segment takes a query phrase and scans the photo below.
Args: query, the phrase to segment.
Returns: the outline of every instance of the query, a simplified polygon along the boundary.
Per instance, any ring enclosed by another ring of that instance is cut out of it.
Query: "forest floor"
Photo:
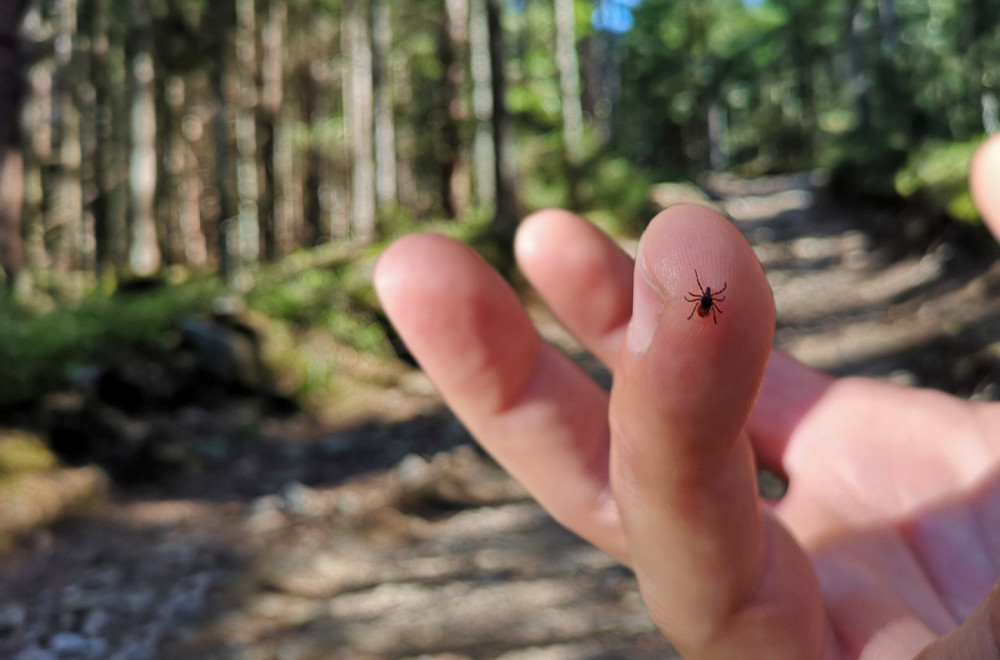
[[[253,399],[236,399],[201,408],[195,404],[156,421],[171,433],[215,448],[216,466],[146,483],[113,486],[108,497],[80,513],[29,533],[0,556],[0,658],[47,660],[58,658],[282,660],[467,659],[539,660],[664,658],[672,653],[645,613],[630,572],[557,525],[477,449],[419,371],[353,354],[343,367],[378,384],[349,394],[321,419],[271,416]],[[909,255],[870,229],[885,220],[906,223],[905,213],[837,206],[810,176],[800,176],[744,182],[719,178],[707,183],[751,242],[772,281],[778,313],[777,345],[808,363],[839,374],[859,374],[936,387],[974,398],[1000,399],[1000,375],[995,344],[1000,334],[1000,267],[945,239]],[[608,384],[608,374],[583,353],[540,304],[527,297],[540,330]]]

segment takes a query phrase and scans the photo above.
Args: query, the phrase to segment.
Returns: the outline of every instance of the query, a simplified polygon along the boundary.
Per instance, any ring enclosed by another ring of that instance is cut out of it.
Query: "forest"
[[[861,164],[873,181],[852,181],[905,192],[942,183],[923,171],[951,144],[972,142],[998,127],[997,90],[1000,78],[1000,4],[993,0],[823,0],[612,1],[388,0],[128,0],[17,0],[2,10],[3,216],[0,250],[5,276],[45,271],[150,274],[173,264],[225,274],[331,240],[369,243],[408,222],[489,220],[494,236],[508,236],[520,215],[545,204],[608,212],[632,224],[643,221],[644,183],[695,178],[704,171],[734,171],[749,175]],[[943,164],[960,181],[961,161]]]
[[[0,657],[233,658],[676,658],[646,613],[632,572],[557,524],[477,446],[394,332],[371,286],[374,263],[388,243],[406,233],[437,230],[467,242],[508,277],[542,336],[606,388],[613,378],[558,322],[512,263],[512,237],[524,215],[551,206],[575,209],[629,248],[658,209],[684,199],[711,204],[729,216],[764,269],[775,307],[774,347],[818,370],[934,389],[977,401],[1000,401],[1000,254],[976,215],[966,183],[970,156],[987,135],[1000,131],[1000,0],[0,0]],[[705,284],[739,302],[739,281],[712,281],[695,269],[690,286]],[[761,495],[782,498],[787,482],[763,470],[758,476]],[[719,307],[702,329],[722,330],[741,314]]]
[[[747,177],[819,170],[829,172],[839,194],[929,205],[956,220],[976,222],[964,179],[968,158],[982,137],[1000,127],[1000,0],[706,0],[416,0],[392,3],[387,0],[15,0],[0,8],[0,271],[5,287],[8,348],[27,336],[61,336],[59,350],[38,348],[37,360],[88,343],[62,330],[43,332],[24,322],[65,303],[107,294],[129,279],[150,277],[175,282],[217,274],[220,285],[260,291],[263,266],[301,252],[348,260],[402,233],[432,227],[467,237],[502,267],[518,220],[533,209],[558,205],[582,212],[612,231],[637,232],[651,216],[650,187],[667,180],[693,186],[706,171]],[[372,317],[370,292],[349,290],[342,302]],[[356,343],[362,319],[343,332]],[[93,325],[93,351],[99,352],[101,327]],[[292,315],[292,303],[271,302]]]

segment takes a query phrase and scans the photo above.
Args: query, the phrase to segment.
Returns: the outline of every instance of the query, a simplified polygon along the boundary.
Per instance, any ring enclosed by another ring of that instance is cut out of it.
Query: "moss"
[[[44,471],[56,467],[58,460],[38,436],[20,430],[0,430],[0,475]]]
[[[168,286],[140,295],[117,295],[94,291],[80,301],[48,311],[36,311],[24,303],[7,298],[0,300],[0,363],[3,367],[3,377],[0,381],[0,404],[34,399],[45,392],[64,385],[76,368],[89,363],[104,361],[132,345],[161,345],[170,340],[180,320],[185,316],[210,309],[212,302],[222,289],[213,279]]]

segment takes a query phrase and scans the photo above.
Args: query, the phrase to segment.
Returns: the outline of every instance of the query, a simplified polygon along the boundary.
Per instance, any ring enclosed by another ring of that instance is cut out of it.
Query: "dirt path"
[[[363,405],[382,415],[366,424],[335,429],[299,420],[258,423],[241,408],[186,413],[173,422],[175,431],[215,442],[223,454],[218,467],[150,487],[117,489],[111,501],[90,513],[35,532],[0,559],[0,659],[53,660],[58,658],[292,660],[318,659],[531,660],[664,658],[672,652],[646,616],[629,572],[559,527],[479,452],[421,375],[391,369]],[[944,244],[922,257],[889,258],[858,217],[829,205],[807,176],[747,183],[715,180],[720,203],[754,245],[773,286],[779,316],[777,344],[810,364],[839,373],[858,373],[941,387],[977,398],[999,398],[994,341],[1000,329],[1000,270],[968,261]],[[608,378],[540,307],[532,311],[544,335],[574,354],[606,384]]]

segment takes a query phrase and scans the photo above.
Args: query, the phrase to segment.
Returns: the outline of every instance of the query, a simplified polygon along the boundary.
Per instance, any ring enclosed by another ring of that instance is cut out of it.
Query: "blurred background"
[[[510,256],[518,219],[539,207],[568,207],[593,220],[629,249],[656,210],[682,201],[709,204],[728,214],[750,241],[769,276],[778,309],[777,346],[821,369],[937,388],[981,400],[1000,399],[1000,281],[994,241],[982,226],[965,183],[975,146],[1000,127],[1000,0],[312,0],[4,0],[0,14],[0,658],[439,658],[654,658],[670,652],[644,613],[630,573],[559,528],[478,450],[420,373],[378,306],[369,281],[374,259],[391,239],[412,231],[439,230],[471,243],[518,287],[541,331],[607,385],[610,377],[559,326],[525,286]]]

